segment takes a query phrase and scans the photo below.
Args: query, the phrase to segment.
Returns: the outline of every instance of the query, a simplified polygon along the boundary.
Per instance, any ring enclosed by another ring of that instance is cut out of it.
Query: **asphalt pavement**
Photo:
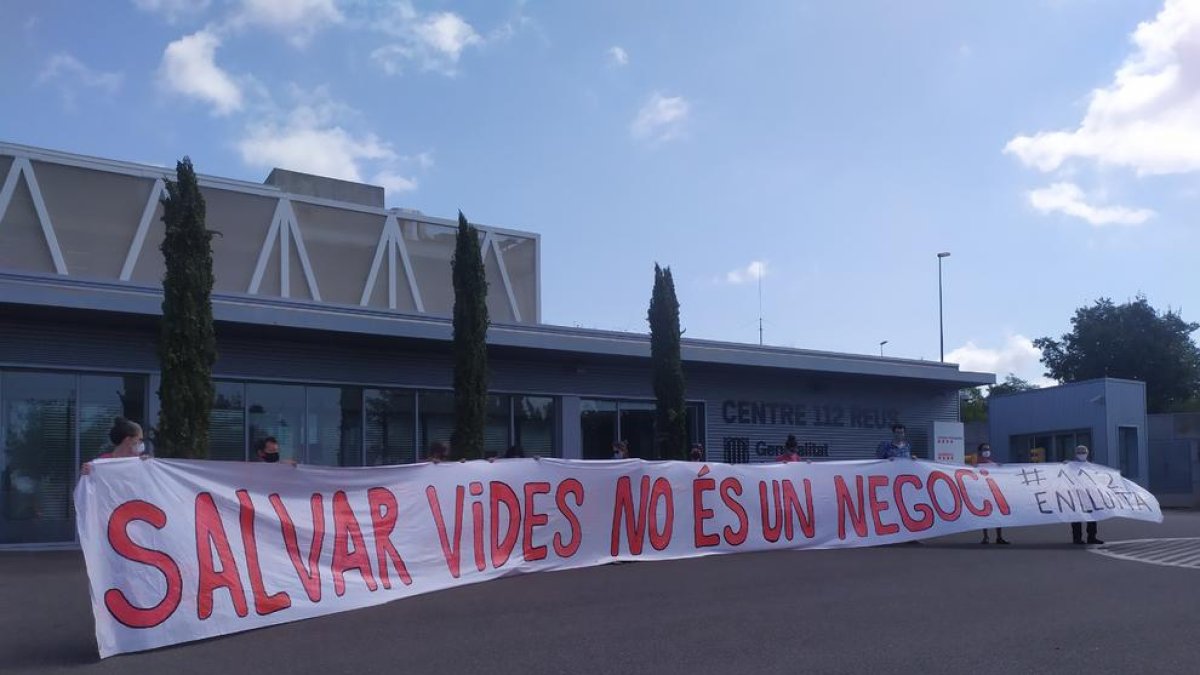
[[[979,546],[976,533],[931,540],[922,545],[843,550],[752,553],[676,561],[635,563],[507,578],[396,601],[386,605],[99,661],[97,656],[82,555],[77,551],[0,553],[0,672],[274,674],[283,673],[512,673],[1200,673],[1200,570],[1113,559],[1070,545],[1068,526],[1006,529],[1012,547]],[[1169,511],[1162,525],[1121,520],[1100,523],[1100,536],[1107,540],[1200,536],[1200,512]]]

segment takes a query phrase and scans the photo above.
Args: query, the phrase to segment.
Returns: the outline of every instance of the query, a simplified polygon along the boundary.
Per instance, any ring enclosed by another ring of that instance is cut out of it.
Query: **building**
[[[1147,420],[1145,382],[1110,378],[1102,378],[992,397],[989,401],[989,419],[990,441],[996,461],[1018,463],[1034,461],[1056,462],[1073,460],[1076,445],[1086,445],[1090,450],[1090,461],[1119,469],[1123,476],[1142,485],[1148,485]]]
[[[1153,414],[1148,416],[1149,428],[1149,488],[1163,507],[1177,507],[1200,508],[1200,413]]]
[[[257,440],[271,434],[280,441],[283,455],[316,465],[370,465],[419,461],[431,441],[448,439],[452,424],[450,335],[452,222],[384,206],[383,189],[275,169],[264,184],[201,176],[209,227],[221,233],[213,242],[218,352],[211,458],[245,461]],[[80,464],[100,454],[115,415],[150,423],[157,419],[157,317],[161,306],[161,182],[174,174],[163,169],[0,143],[0,439],[0,545],[73,541],[71,495]],[[927,457],[930,422],[958,420],[958,389],[992,383],[994,375],[961,371],[950,364],[687,339],[682,347],[688,386],[690,435],[715,461],[771,461],[790,432],[797,435],[807,455],[824,458],[868,458],[895,420],[906,422],[917,453]],[[483,254],[489,282],[491,397],[486,446],[497,453],[518,442],[528,454],[607,460],[613,440],[628,439],[634,455],[652,459],[653,403],[648,336],[542,325],[539,299],[540,239],[534,234],[481,225]]]

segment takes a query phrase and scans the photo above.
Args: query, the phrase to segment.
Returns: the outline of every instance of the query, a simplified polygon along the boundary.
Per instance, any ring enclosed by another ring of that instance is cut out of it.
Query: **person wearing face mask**
[[[1094,520],[1086,523],[1086,530],[1087,536],[1086,543],[1082,536],[1083,523],[1074,521],[1071,525],[1072,533],[1072,543],[1076,545],[1094,544],[1097,545],[1105,543],[1097,537],[1097,524]],[[1075,449],[1075,461],[1080,462],[1088,462],[1089,451],[1087,447],[1083,445],[1078,445]]]
[[[893,437],[890,441],[885,441],[880,443],[877,449],[877,457],[881,459],[894,459],[899,458],[912,459],[911,445],[906,439],[906,427],[902,424],[896,423],[891,426]]]
[[[109,433],[109,439],[113,446],[113,450],[99,455],[97,459],[134,457],[149,458],[145,451],[142,427],[138,424],[122,417],[114,419],[114,424]],[[92,462],[86,462],[81,469],[83,475],[91,474]]]
[[[258,443],[257,451],[257,455],[260,461],[267,463],[278,463],[281,459],[280,449],[277,439],[272,436],[269,436]],[[294,459],[290,459],[283,462],[295,466],[299,463]]]
[[[976,465],[997,464],[991,457],[991,451],[990,444],[985,442],[980,444],[977,449],[977,458]],[[996,545],[1009,545],[1009,542],[1002,537],[1002,528],[995,528],[996,540]],[[980,544],[985,545],[990,543],[988,530],[986,527],[983,531],[983,536]]]

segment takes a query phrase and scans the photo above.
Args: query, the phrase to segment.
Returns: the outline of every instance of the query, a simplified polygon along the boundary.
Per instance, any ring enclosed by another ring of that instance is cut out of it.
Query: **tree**
[[[1003,395],[1036,389],[1036,386],[1010,373],[1002,382],[987,388],[979,387],[968,389],[960,400],[960,417],[963,423],[976,422],[984,422],[988,420],[990,398],[997,395]]]
[[[165,235],[161,246],[165,267],[159,353],[162,383],[159,392],[161,406],[155,451],[162,455],[191,458],[207,457],[209,422],[214,396],[212,368],[216,358],[216,346],[211,299],[213,280],[211,240],[213,233],[205,227],[205,203],[190,159],[186,157],[177,164],[177,181],[166,181],[166,197],[162,200]]]
[[[455,424],[451,439],[451,450],[461,457],[477,459],[483,457],[486,415],[488,368],[486,345],[486,334],[489,322],[486,300],[488,286],[484,270],[478,230],[460,212],[455,251],[452,262],[452,276],[455,299],[453,313],[454,391]]]
[[[681,333],[679,319],[679,306],[670,269],[661,267],[656,263],[654,285],[648,313],[651,336],[651,358],[653,374],[653,386],[656,398],[656,411],[655,432],[658,457],[662,459],[684,459],[688,458],[684,378],[682,369],[681,350]]]
[[[988,393],[988,398],[998,395],[1006,395],[1036,389],[1037,387],[1029,382],[1010,373],[1006,377],[1004,381],[990,387]]]
[[[1057,340],[1045,336],[1033,342],[1041,351],[1048,376],[1066,382],[1105,377],[1134,379],[1146,382],[1148,412],[1164,412],[1194,396],[1200,388],[1200,350],[1189,336],[1200,324],[1185,322],[1177,311],[1160,313],[1140,294],[1134,301],[1116,306],[1109,298],[1101,298],[1091,306],[1078,308],[1072,320],[1072,330]]]

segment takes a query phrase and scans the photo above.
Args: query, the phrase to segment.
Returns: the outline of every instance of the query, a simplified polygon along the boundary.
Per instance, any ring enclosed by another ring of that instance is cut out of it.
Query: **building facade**
[[[990,440],[996,458],[1002,462],[1044,461],[1049,462],[1072,461],[1076,445],[1086,445],[1090,451],[1090,461],[1119,469],[1124,477],[1144,485],[1148,485],[1149,467],[1147,444],[1148,428],[1144,382],[1111,378],[1102,378],[989,398],[989,418]]]
[[[382,189],[277,170],[262,185],[211,177],[200,178],[214,240],[214,309],[218,346],[210,457],[219,460],[251,460],[256,441],[274,435],[284,456],[315,465],[362,466],[421,461],[431,442],[448,439],[453,425],[450,261],[454,246],[454,222],[384,206]],[[0,143],[0,526],[0,546],[73,542],[71,493],[82,464],[106,449],[108,427],[118,414],[152,427],[158,415],[157,338],[161,299],[161,191],[167,170]],[[789,434],[797,435],[803,453],[815,458],[868,458],[896,420],[907,424],[917,453],[928,458],[928,422],[958,420],[958,390],[995,381],[993,375],[964,372],[948,364],[687,339],[683,346],[690,438],[704,445],[710,461],[773,461]],[[613,441],[627,440],[634,456],[655,460],[648,336],[550,326],[540,323],[540,240],[533,234],[481,225],[482,251],[488,279],[490,386],[486,449],[498,453],[517,443],[530,455],[607,460]]]
[[[1200,508],[1200,412],[1187,413],[1153,414],[1148,416],[1149,430],[1148,452],[1150,461],[1149,488],[1164,507]]]

